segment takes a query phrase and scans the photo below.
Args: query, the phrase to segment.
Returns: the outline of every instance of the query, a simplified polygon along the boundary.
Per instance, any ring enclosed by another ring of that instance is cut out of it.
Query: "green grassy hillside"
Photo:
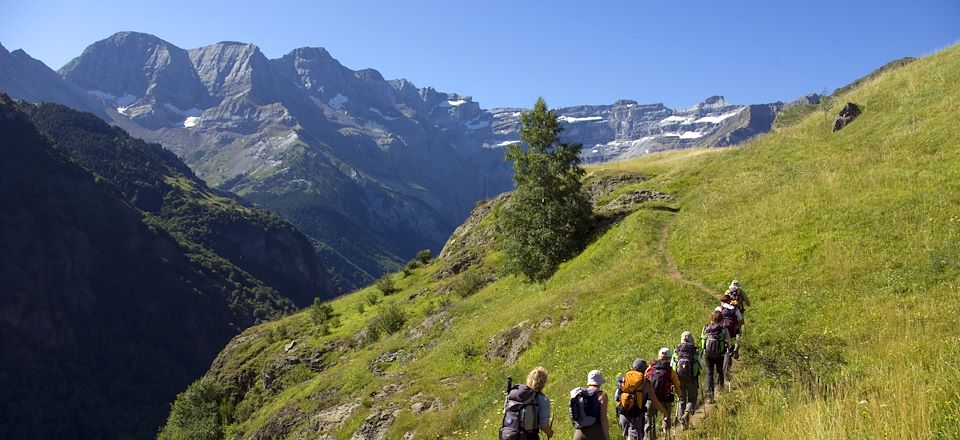
[[[558,439],[573,434],[565,410],[566,391],[585,382],[586,371],[599,367],[611,379],[637,356],[652,358],[660,346],[674,347],[682,330],[699,331],[720,290],[734,277],[741,280],[753,300],[734,392],[722,394],[714,411],[688,436],[707,438],[960,438],[960,337],[960,246],[960,134],[955,129],[960,108],[960,47],[953,47],[867,81],[837,101],[859,103],[864,113],[841,132],[831,133],[831,122],[816,114],[739,149],[676,151],[588,169],[592,188],[607,186],[594,203],[599,208],[650,189],[673,197],[646,203],[597,235],[584,252],[566,263],[542,286],[503,276],[472,293],[498,267],[499,253],[487,252],[466,273],[435,280],[457,264],[441,260],[394,277],[400,291],[384,298],[373,286],[331,302],[340,323],[324,335],[305,312],[250,329],[227,345],[205,378],[181,396],[161,437],[203,432],[229,438],[377,438],[405,438],[494,438],[500,422],[505,377],[521,378],[539,364],[551,372],[545,392],[553,401]],[[457,233],[449,246],[495,249],[497,207],[475,225],[473,235]],[[376,338],[362,336],[369,322],[396,322],[396,309],[406,318],[397,332]]]

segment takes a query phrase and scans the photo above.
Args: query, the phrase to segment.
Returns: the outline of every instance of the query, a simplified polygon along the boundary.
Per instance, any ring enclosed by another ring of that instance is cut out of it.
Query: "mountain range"
[[[518,141],[521,108],[482,109],[470,96],[418,87],[406,79],[387,80],[374,69],[353,70],[342,65],[323,48],[298,48],[278,59],[268,59],[255,45],[228,41],[187,51],[150,34],[122,32],[95,43],[55,73],[20,49],[11,53],[0,47],[0,88],[19,99],[60,103],[94,113],[138,137],[165,145],[212,186],[235,193],[288,219],[313,240],[340,291],[357,287],[398,266],[423,247],[437,250],[478,201],[511,189],[510,164],[503,161],[503,146]],[[582,159],[587,162],[615,160],[670,149],[738,144],[769,130],[777,112],[790,104],[732,105],[716,95],[691,108],[674,110],[660,104],[643,105],[625,99],[610,105],[579,106],[556,109],[565,126],[564,141],[584,144]],[[802,98],[799,103],[817,102],[817,95]]]

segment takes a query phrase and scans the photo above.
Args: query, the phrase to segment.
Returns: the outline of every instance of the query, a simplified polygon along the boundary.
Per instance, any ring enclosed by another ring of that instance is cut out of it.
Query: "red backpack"
[[[658,399],[662,401],[668,401],[672,393],[672,385],[671,375],[672,369],[668,361],[662,360],[654,362],[652,366],[645,374],[646,379],[651,382]]]

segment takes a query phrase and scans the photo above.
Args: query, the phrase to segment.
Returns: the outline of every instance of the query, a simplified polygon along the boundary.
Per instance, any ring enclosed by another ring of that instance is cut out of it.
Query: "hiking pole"
[[[504,411],[506,411],[506,408],[509,397],[510,390],[513,384],[512,376],[508,376],[506,385],[504,405]],[[497,433],[497,440],[501,440],[502,428]]]

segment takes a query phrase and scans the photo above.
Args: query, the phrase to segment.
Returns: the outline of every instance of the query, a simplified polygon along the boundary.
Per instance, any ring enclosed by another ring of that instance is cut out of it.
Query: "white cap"
[[[669,358],[671,355],[670,349],[667,347],[662,347],[659,351],[659,358]]]
[[[599,386],[605,384],[605,379],[603,376],[601,371],[597,370],[593,370],[588,373],[587,378],[587,385]]]

